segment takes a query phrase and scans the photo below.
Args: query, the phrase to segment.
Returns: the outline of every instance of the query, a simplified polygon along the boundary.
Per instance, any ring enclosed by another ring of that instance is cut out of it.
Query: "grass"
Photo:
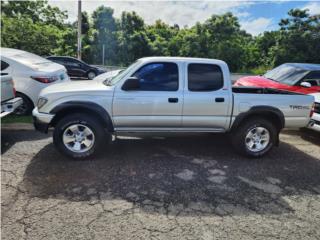
[[[17,116],[12,114],[7,116],[2,119],[1,118],[1,122],[2,124],[15,123],[32,123],[32,117],[30,116]]]

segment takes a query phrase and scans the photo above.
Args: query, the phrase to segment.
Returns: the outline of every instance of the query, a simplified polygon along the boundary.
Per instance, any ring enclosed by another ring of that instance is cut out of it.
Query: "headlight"
[[[37,105],[38,109],[42,108],[47,102],[48,100],[46,98],[42,97],[41,96],[38,100]]]

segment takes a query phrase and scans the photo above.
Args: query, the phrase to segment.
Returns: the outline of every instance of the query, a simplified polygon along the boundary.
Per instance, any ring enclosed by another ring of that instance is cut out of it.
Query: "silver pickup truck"
[[[53,140],[56,147],[67,156],[80,159],[89,157],[103,146],[112,134],[149,132],[154,133],[164,132],[169,133],[186,132],[191,133],[200,132],[229,133],[234,147],[240,153],[250,157],[259,157],[267,153],[274,145],[278,145],[278,138],[280,130],[284,128],[298,128],[306,126],[309,122],[312,105],[314,100],[312,96],[305,95],[271,89],[257,88],[232,88],[228,66],[224,61],[209,59],[166,57],[150,57],[140,59],[114,77],[101,81],[81,81],[56,84],[41,91],[37,106],[33,111],[35,128],[43,132],[47,132],[49,127],[54,127]]]

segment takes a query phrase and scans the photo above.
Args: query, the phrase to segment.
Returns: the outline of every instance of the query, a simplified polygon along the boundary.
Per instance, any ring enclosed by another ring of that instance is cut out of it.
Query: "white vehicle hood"
[[[55,84],[47,87],[41,91],[40,96],[44,96],[50,94],[56,94],[61,95],[72,94],[70,95],[79,94],[86,94],[92,92],[109,91],[113,91],[114,86],[107,86],[101,82],[99,81],[90,80],[86,81],[81,80],[77,81],[71,81],[60,83]]]

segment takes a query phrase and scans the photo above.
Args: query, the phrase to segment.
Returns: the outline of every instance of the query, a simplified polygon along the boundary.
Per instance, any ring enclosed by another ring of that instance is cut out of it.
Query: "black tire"
[[[261,157],[268,153],[276,143],[276,142],[279,132],[275,126],[269,121],[262,118],[250,118],[240,125],[239,127],[232,131],[231,136],[232,140],[232,144],[236,151],[242,155],[253,158],[256,158]],[[254,151],[250,150],[246,143],[246,139],[247,135],[250,131],[256,129],[254,128],[261,127],[266,129],[267,131],[268,129],[269,137],[269,141],[265,148],[260,151]]]
[[[99,121],[95,120],[97,119],[86,114],[78,113],[73,114],[65,116],[56,124],[53,134],[53,140],[54,144],[60,152],[68,157],[78,160],[83,160],[93,156],[100,152],[103,145],[107,144],[107,140],[111,138],[111,134],[109,134]],[[86,151],[82,152],[75,152],[71,150],[64,144],[63,139],[63,135],[67,128],[71,126],[78,125],[83,125],[89,128],[92,132],[94,136],[94,141],[92,147]]]
[[[34,107],[34,105],[30,99],[25,95],[21,93],[17,93],[16,96],[22,98],[23,102],[14,112],[14,114],[20,116],[24,116],[31,115],[32,111]]]
[[[90,71],[87,73],[87,77],[90,81],[91,80],[97,76],[97,75],[94,71]]]

